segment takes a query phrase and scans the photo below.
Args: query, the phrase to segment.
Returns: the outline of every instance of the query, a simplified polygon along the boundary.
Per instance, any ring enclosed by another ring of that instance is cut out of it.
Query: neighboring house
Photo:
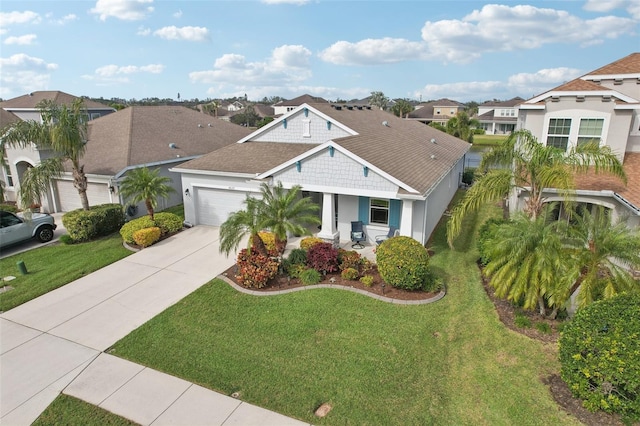
[[[518,127],[530,130],[541,143],[552,145],[564,150],[585,142],[596,140],[602,145],[609,146],[622,162],[628,178],[626,187],[620,180],[602,174],[579,176],[576,181],[576,200],[587,209],[594,205],[602,205],[611,210],[613,219],[623,218],[630,227],[640,226],[640,53],[634,53],[526,101],[519,105]],[[512,210],[521,209],[527,192],[512,195],[510,205]],[[547,201],[559,201],[563,198],[550,189],[547,195]]]
[[[182,174],[184,196],[185,219],[193,224],[221,225],[231,213],[244,208],[243,202],[247,195],[258,195],[260,184],[282,182],[285,189],[300,184],[303,191],[321,206],[322,227],[319,236],[329,241],[350,240],[351,221],[363,220],[368,240],[373,242],[376,235],[386,234],[390,226],[398,226],[402,235],[410,236],[425,244],[459,186],[464,166],[464,156],[471,145],[459,139],[417,122],[408,121],[374,108],[315,103],[302,105],[233,144],[171,169]]]
[[[119,202],[126,205],[127,201],[119,197],[119,185],[129,171],[138,167],[160,168],[160,175],[170,177],[173,181],[172,185],[176,191],[167,199],[158,199],[158,210],[182,203],[182,189],[180,177],[169,171],[170,168],[232,143],[249,134],[249,130],[182,106],[131,106],[115,113],[89,123],[87,151],[81,161],[89,178],[88,198],[91,205],[114,202]],[[57,181],[55,187],[55,211],[67,211],[82,207],[77,191],[73,186],[70,174]],[[147,213],[142,202],[137,209],[137,214],[128,214],[135,217]]]
[[[525,100],[519,97],[514,98],[506,101],[488,101],[478,106],[478,114],[477,118],[480,123],[481,127],[488,135],[505,134],[509,134],[515,130],[517,124],[518,110],[518,105]]]
[[[291,111],[303,104],[307,104],[324,103],[329,102],[321,97],[315,97],[308,94],[305,94],[290,100],[283,100],[273,105],[274,115],[281,115]]]
[[[447,99],[441,99],[435,101],[425,102],[418,104],[413,111],[409,114],[407,119],[421,122],[425,124],[430,124],[431,122],[435,122],[445,126],[450,118],[454,117],[457,113],[465,110],[465,105],[459,102]]]
[[[59,91],[39,91],[0,102],[0,107],[3,112],[0,122],[0,128],[3,128],[17,118],[21,120],[33,120],[41,122],[42,118],[38,106],[42,101],[49,100],[58,105],[70,104],[79,97]],[[5,193],[7,200],[16,202],[16,195],[23,174],[28,168],[39,164],[41,160],[48,158],[51,154],[50,150],[40,150],[34,144],[24,148],[7,148],[5,153],[7,166],[3,169],[2,178],[6,184]],[[115,109],[97,102],[85,99],[83,104],[87,110],[88,120],[93,120],[114,113]],[[6,115],[11,112],[12,116]]]
[[[242,110],[245,106],[241,102],[236,100],[236,101],[231,102],[224,105],[226,109],[230,112],[236,112]]]

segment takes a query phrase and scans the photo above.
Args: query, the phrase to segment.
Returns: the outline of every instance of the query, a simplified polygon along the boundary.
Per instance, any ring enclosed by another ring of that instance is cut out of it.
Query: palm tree
[[[623,292],[640,292],[640,281],[633,278],[629,268],[640,269],[640,232],[631,230],[622,221],[612,225],[611,220],[604,207],[598,206],[595,212],[584,211],[581,215],[575,215],[575,225],[570,227],[569,232],[572,256],[575,262],[575,266],[571,280],[572,285],[561,295],[567,300],[578,289],[577,301],[579,309],[601,298],[608,298]]]
[[[485,245],[490,259],[483,272],[490,280],[490,285],[496,289],[496,295],[514,302],[523,301],[524,309],[534,309],[537,305],[540,315],[546,315],[546,304],[554,304],[555,309],[553,315],[563,303],[554,303],[555,299],[550,299],[550,296],[557,293],[557,288],[563,285],[562,277],[567,275],[561,272],[568,268],[563,255],[563,245],[558,229],[563,223],[547,219],[552,206],[547,206],[545,213],[532,220],[520,212],[513,220],[499,226],[494,235]]]
[[[24,148],[35,142],[40,150],[48,149],[52,151],[53,156],[28,171],[34,176],[27,184],[21,181],[20,195],[21,203],[26,206],[36,203],[45,192],[51,180],[61,175],[63,169],[62,165],[65,161],[69,161],[72,169],[73,183],[79,194],[83,210],[89,210],[89,204],[87,194],[87,178],[84,172],[83,165],[79,163],[85,152],[87,137],[87,114],[82,99],[77,99],[69,105],[57,105],[51,100],[42,101],[38,106],[42,117],[42,123],[33,120],[19,121],[11,124],[7,131],[3,133],[0,143],[2,154],[7,146],[20,147]]]
[[[232,250],[237,250],[240,243],[245,236],[249,235],[249,250],[254,249],[260,254],[266,255],[267,251],[265,246],[258,233],[264,229],[264,218],[261,214],[260,200],[247,196],[244,202],[246,206],[245,210],[233,212],[221,226],[219,231],[220,237],[220,252],[224,252],[228,256]]]
[[[280,253],[284,252],[287,240],[287,233],[299,235],[310,235],[309,230],[304,226],[310,224],[321,224],[321,221],[315,213],[319,210],[319,206],[313,203],[309,197],[300,197],[301,185],[295,185],[288,191],[284,189],[280,181],[277,185],[272,187],[265,183],[261,184],[261,192],[262,198],[260,202],[261,213],[264,218],[263,226],[271,230],[275,236],[276,247]]]
[[[622,164],[608,146],[601,147],[596,143],[582,144],[566,152],[552,146],[542,145],[528,130],[521,130],[512,133],[502,144],[486,152],[483,156],[480,169],[488,171],[478,178],[462,200],[453,210],[447,225],[447,237],[450,247],[460,231],[463,217],[486,203],[504,200],[510,191],[518,189],[527,191],[529,195],[525,203],[524,212],[529,218],[534,219],[538,217],[546,200],[543,193],[546,188],[557,188],[567,201],[573,192],[575,175],[593,169],[596,173],[603,172],[610,173],[626,182],[626,176]],[[489,166],[502,166],[498,168],[487,169]]]
[[[156,208],[158,198],[168,198],[170,194],[176,190],[168,184],[173,181],[168,177],[159,175],[160,169],[151,170],[146,167],[142,167],[130,171],[121,183],[120,188],[121,195],[125,198],[130,198],[130,202],[133,204],[144,201],[148,214],[153,221],[154,217],[154,209]]]
[[[385,110],[387,107],[389,100],[389,98],[385,96],[383,92],[379,91],[373,91],[375,92],[371,92],[369,103],[371,106],[375,106],[379,108],[381,110]]]
[[[474,128],[480,127],[480,123],[478,120],[471,118],[465,111],[460,111],[453,117],[447,121],[446,128],[447,133],[471,143],[473,142]]]
[[[414,109],[413,105],[409,101],[405,99],[400,99],[395,103],[391,109],[392,113],[400,118],[404,117],[408,117],[408,114],[412,112]]]

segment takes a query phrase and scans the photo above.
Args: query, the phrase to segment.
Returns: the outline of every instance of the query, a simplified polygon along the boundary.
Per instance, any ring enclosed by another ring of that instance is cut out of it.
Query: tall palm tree
[[[550,299],[550,296],[557,293],[557,288],[565,283],[562,278],[565,274],[561,273],[568,267],[564,261],[562,240],[557,227],[562,226],[562,222],[550,221],[547,214],[543,214],[532,220],[520,212],[514,220],[499,226],[494,235],[485,245],[490,259],[483,272],[489,277],[491,286],[495,288],[497,296],[516,302],[524,301],[524,309],[534,309],[537,305],[540,315],[546,315],[546,304],[554,304],[555,299]],[[551,212],[551,206],[547,206],[546,212]],[[561,303],[555,303],[556,312]]]
[[[168,184],[173,181],[168,177],[159,175],[160,169],[151,170],[146,167],[130,170],[127,175],[120,184],[120,193],[125,198],[130,198],[130,202],[134,204],[143,201],[147,210],[148,214],[153,221],[154,217],[154,210],[157,205],[158,198],[168,198],[170,194],[176,190]]]
[[[640,292],[640,282],[631,275],[630,268],[640,269],[640,232],[628,228],[625,223],[619,222],[613,225],[604,207],[598,206],[594,213],[585,211],[580,215],[575,215],[575,225],[570,227],[569,232],[570,251],[575,264],[573,274],[570,278],[572,284],[562,295],[566,300],[578,289],[577,303],[580,308],[602,298],[608,298],[623,292]]]
[[[260,200],[247,195],[244,202],[246,209],[231,213],[225,222],[220,227],[220,252],[224,252],[228,256],[232,250],[236,250],[244,237],[249,236],[249,250],[255,250],[260,254],[266,255],[267,251],[265,246],[258,233],[264,229],[264,218],[261,214]]]
[[[375,106],[379,108],[380,110],[384,110],[386,109],[389,102],[389,98],[385,96],[383,92],[381,91],[373,91],[375,92],[371,92],[371,97],[370,95],[369,103],[371,106]]]
[[[473,142],[473,138],[474,128],[480,127],[480,123],[477,119],[471,118],[465,111],[460,111],[455,116],[448,120],[445,127],[447,133],[471,143]]]
[[[314,224],[321,225],[321,221],[315,213],[319,210],[319,206],[313,202],[309,197],[300,197],[301,185],[295,185],[288,191],[284,189],[280,181],[278,184],[272,187],[265,183],[261,184],[261,192],[262,198],[260,202],[261,213],[264,218],[263,226],[271,230],[275,236],[276,249],[281,253],[285,250],[287,239],[287,233],[299,235],[311,235],[305,225]]]
[[[469,213],[476,210],[486,203],[504,200],[511,191],[517,189],[528,191],[528,197],[525,203],[524,212],[529,218],[534,219],[539,215],[545,202],[544,190],[548,188],[556,188],[568,201],[573,193],[575,175],[579,173],[585,173],[592,168],[596,173],[603,172],[610,173],[626,182],[626,176],[622,164],[608,146],[601,147],[596,143],[582,144],[566,152],[552,146],[542,145],[528,130],[521,130],[512,133],[502,144],[486,152],[483,156],[480,168],[487,171],[475,181],[462,200],[453,210],[447,225],[447,236],[449,245],[453,246],[453,241],[460,231],[463,217]],[[487,169],[489,166],[502,166],[498,168]]]
[[[63,169],[62,165],[65,161],[69,161],[71,166],[74,186],[78,191],[83,209],[88,211],[89,205],[87,194],[87,178],[84,172],[84,166],[80,163],[85,151],[87,139],[87,112],[81,99],[77,99],[69,105],[57,105],[51,100],[42,101],[39,106],[42,122],[32,120],[20,121],[11,124],[0,140],[2,155],[6,146],[20,147],[24,148],[35,142],[40,150],[50,149],[53,155],[48,159],[44,160],[29,171],[33,177],[25,183],[21,181],[20,194],[21,203],[26,206],[36,203],[45,192],[51,180],[61,175]]]

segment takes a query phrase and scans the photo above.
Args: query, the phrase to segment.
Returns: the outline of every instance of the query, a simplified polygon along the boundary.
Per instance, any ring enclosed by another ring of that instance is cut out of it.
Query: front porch
[[[363,257],[365,257],[373,263],[376,263],[376,255],[374,251],[376,245],[369,242],[363,242],[363,249],[356,249],[352,248],[353,241],[347,240],[341,240],[339,243],[339,247],[348,251],[353,250],[357,252]],[[300,241],[307,236],[303,237],[292,237],[288,238],[287,243],[284,254],[284,257],[287,257],[292,250],[300,247]],[[318,232],[314,232],[312,236],[314,237],[318,237]]]

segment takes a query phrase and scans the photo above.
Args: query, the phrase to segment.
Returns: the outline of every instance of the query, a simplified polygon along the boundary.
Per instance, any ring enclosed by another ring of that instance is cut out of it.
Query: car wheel
[[[46,225],[41,227],[37,230],[36,236],[39,241],[44,243],[52,240],[54,235],[53,229],[50,225]]]

